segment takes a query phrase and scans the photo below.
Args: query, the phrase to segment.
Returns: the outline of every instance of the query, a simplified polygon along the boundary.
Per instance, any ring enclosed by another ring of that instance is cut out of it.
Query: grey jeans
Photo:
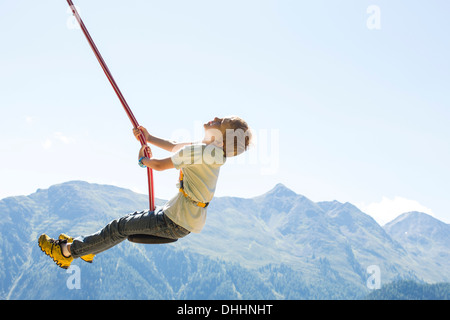
[[[71,246],[71,253],[73,258],[77,258],[89,254],[97,254],[106,250],[118,244],[132,235],[143,234],[156,236],[173,239],[179,239],[191,233],[184,228],[176,224],[165,215],[161,208],[154,211],[144,211],[131,213],[121,218],[112,221],[102,229],[91,235],[75,238]]]

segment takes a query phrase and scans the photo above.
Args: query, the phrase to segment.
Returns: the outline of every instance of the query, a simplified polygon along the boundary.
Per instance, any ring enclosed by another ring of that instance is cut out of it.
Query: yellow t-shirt
[[[183,186],[184,190],[190,198],[196,201],[206,203],[212,200],[215,190],[220,168],[224,164],[226,160],[222,149],[213,145],[197,144],[193,144],[185,147],[176,152],[171,158],[175,168],[183,171]],[[193,233],[199,233],[205,224],[206,218],[207,208],[201,208],[188,199],[180,192],[164,205],[163,210],[172,221]]]

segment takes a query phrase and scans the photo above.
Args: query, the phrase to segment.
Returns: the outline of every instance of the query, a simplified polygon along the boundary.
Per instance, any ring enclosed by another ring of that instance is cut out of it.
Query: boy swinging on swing
[[[252,135],[251,131],[245,121],[238,117],[217,118],[204,124],[205,134],[202,143],[178,143],[158,138],[149,134],[147,130],[142,126],[132,131],[138,140],[141,130],[148,143],[173,153],[171,157],[163,159],[153,159],[149,146],[143,146],[139,151],[139,164],[160,171],[174,168],[181,170],[180,191],[162,207],[152,211],[148,210],[129,214],[113,221],[94,234],[73,238],[61,233],[58,239],[53,239],[44,233],[39,237],[38,244],[42,251],[53,259],[58,266],[67,269],[76,257],[91,263],[95,255],[116,245],[133,235],[148,235],[172,239],[178,239],[184,237],[190,233],[199,233],[205,224],[206,216],[206,209],[214,194],[220,169],[228,157],[239,155],[248,149]],[[144,157],[144,149],[147,148],[151,158]]]

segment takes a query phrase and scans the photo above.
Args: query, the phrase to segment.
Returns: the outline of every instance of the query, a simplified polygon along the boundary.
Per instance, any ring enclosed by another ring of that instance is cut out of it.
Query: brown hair
[[[231,119],[228,125],[223,136],[223,147],[224,153],[226,157],[231,157],[236,156],[248,150],[252,140],[252,132],[248,125],[246,121],[245,121],[239,117],[234,116],[229,118]]]

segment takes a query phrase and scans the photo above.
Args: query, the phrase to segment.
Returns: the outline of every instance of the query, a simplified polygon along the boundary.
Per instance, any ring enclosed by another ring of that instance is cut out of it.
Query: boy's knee
[[[118,240],[122,239],[126,237],[125,232],[125,227],[126,221],[124,221],[124,217],[112,221],[108,224],[107,229],[110,237],[114,240]]]
[[[133,212],[114,221],[116,222],[114,228],[115,228],[117,233],[120,237],[125,238],[129,236],[130,235],[130,231],[132,231],[133,227],[137,222],[138,221],[138,217],[142,215],[143,212]]]

